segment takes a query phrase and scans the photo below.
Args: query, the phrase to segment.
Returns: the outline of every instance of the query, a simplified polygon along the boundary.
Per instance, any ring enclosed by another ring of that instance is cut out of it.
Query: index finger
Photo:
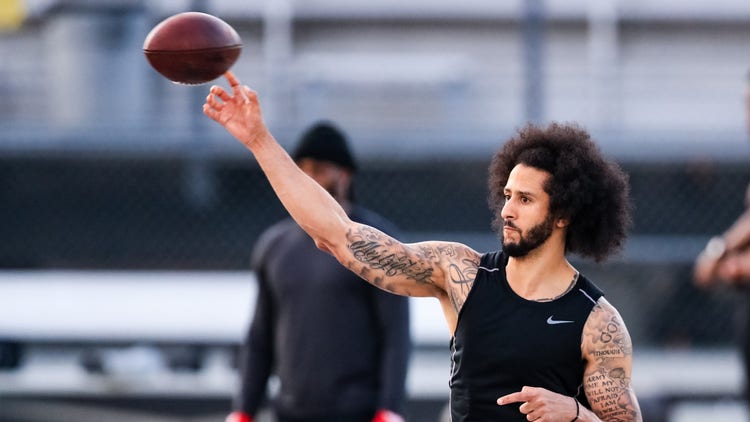
[[[238,78],[230,71],[227,71],[223,74],[228,81],[232,89],[233,93],[235,97],[241,99],[246,103],[248,102],[248,96],[242,86]]]
[[[232,89],[233,93],[236,97],[243,98],[246,102],[247,98],[241,87],[239,79],[230,71],[225,71],[224,75],[228,81]]]
[[[750,279],[750,264],[748,261],[750,258],[750,251],[742,251],[742,252],[730,255],[723,262],[719,264],[718,272],[721,277],[734,283],[741,283]]]
[[[227,79],[229,83],[232,88],[239,87],[240,83],[237,77],[230,71],[226,71],[224,74],[225,78]]]
[[[500,405],[510,404],[511,403],[524,402],[528,401],[528,395],[522,391],[512,393],[508,394],[497,399],[497,404]]]

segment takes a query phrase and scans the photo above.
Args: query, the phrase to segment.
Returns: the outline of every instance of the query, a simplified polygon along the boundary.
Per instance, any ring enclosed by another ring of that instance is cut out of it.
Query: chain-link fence
[[[486,173],[492,151],[524,121],[579,121],[629,173],[635,210],[633,230],[623,254],[603,265],[572,257],[573,264],[601,286],[626,321],[638,351],[639,381],[644,387],[644,419],[661,422],[645,400],[676,396],[737,397],[740,387],[739,363],[726,354],[737,341],[745,319],[746,294],[732,289],[698,290],[690,279],[693,260],[711,236],[726,229],[743,210],[750,169],[743,102],[749,34],[744,4],[738,0],[713,4],[686,0],[677,15],[645,2],[571,2],[554,6],[538,1],[423,2],[248,2],[224,0],[182,2],[127,0],[94,2],[63,0],[30,3],[26,22],[0,36],[0,273],[36,277],[36,270],[102,270],[86,277],[177,269],[175,277],[204,272],[241,277],[244,289],[250,251],[262,230],[287,215],[251,156],[199,111],[208,87],[174,86],[148,67],[141,50],[143,38],[157,22],[187,5],[212,8],[240,32],[244,50],[233,70],[260,94],[267,123],[286,148],[307,124],[319,118],[333,119],[345,129],[362,164],[355,185],[357,201],[397,223],[406,241],[437,239],[463,242],[482,252],[499,247],[487,205]],[[152,379],[91,373],[80,352],[101,346],[102,338],[68,336],[85,344],[48,344],[45,337],[23,342],[0,331],[0,368],[0,411],[24,421],[41,421],[68,411],[72,419],[102,418],[88,403],[93,395],[115,407],[129,405],[137,421],[147,418],[138,411],[173,393],[161,405],[174,408],[181,373],[159,373],[163,388],[141,393]],[[183,399],[220,415],[227,409],[233,371],[228,357],[215,366],[205,344],[186,346],[202,363]],[[413,367],[421,382],[412,394],[444,382],[445,374],[431,370],[448,367],[447,348],[423,347]],[[415,396],[412,405],[441,409],[445,400],[442,389],[431,397]],[[49,291],[24,292],[15,309],[26,308]],[[44,395],[74,397],[73,407],[57,407]],[[705,372],[687,380],[680,368],[697,362]],[[9,403],[2,393],[49,402],[44,410],[34,401]],[[690,364],[667,362],[674,351],[690,351]],[[236,352],[238,338],[217,355]],[[39,323],[60,314],[39,312]],[[432,352],[437,363],[419,367]],[[705,362],[699,354],[707,349],[713,353]],[[56,287],[70,289],[70,277]],[[123,413],[109,417],[130,420]]]
[[[202,162],[100,158],[29,159],[0,159],[0,229],[4,239],[0,246],[0,266],[4,268],[130,270],[146,269],[189,270],[247,270],[250,251],[261,230],[287,215],[251,156],[244,160]],[[729,291],[706,292],[694,288],[690,275],[692,261],[710,235],[723,231],[742,212],[745,186],[750,179],[750,168],[742,164],[622,163],[630,176],[634,209],[634,225],[625,252],[610,263],[600,265],[573,259],[602,286],[628,319],[636,341],[656,346],[702,344],[707,346],[732,342],[735,296]],[[492,216],[487,206],[486,176],[488,161],[470,160],[432,162],[422,161],[388,161],[365,161],[355,183],[358,201],[394,221],[403,231],[405,240],[460,240],[481,251],[497,248],[499,243],[490,226]]]

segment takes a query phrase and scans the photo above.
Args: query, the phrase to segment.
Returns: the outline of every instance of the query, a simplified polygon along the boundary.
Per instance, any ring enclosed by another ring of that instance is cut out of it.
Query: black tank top
[[[507,256],[498,251],[482,255],[475,281],[459,314],[455,335],[451,340],[452,363],[450,384],[452,422],[483,421],[526,421],[525,416],[518,409],[521,403],[498,406],[496,400],[501,396],[521,390],[523,386],[540,387],[569,396],[577,396],[581,403],[589,407],[582,388],[584,364],[581,348],[583,326],[596,302],[604,293],[581,274],[572,290],[554,301],[545,302],[529,301],[517,295],[508,284],[505,271]]]

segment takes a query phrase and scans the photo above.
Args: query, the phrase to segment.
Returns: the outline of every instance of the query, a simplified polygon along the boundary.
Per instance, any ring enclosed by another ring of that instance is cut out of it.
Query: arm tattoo
[[[375,229],[365,226],[361,226],[355,231],[351,231],[347,233],[348,246],[355,260],[364,265],[358,272],[353,263],[348,265],[349,269],[358,273],[364,278],[379,286],[390,290],[385,283],[386,279],[391,277],[402,276],[420,283],[428,283],[433,284],[432,276],[434,271],[430,257],[423,248],[417,253],[409,251],[391,237]],[[376,271],[376,274],[371,274],[371,271]]]
[[[624,422],[640,421],[640,411],[631,386],[630,372],[633,352],[630,337],[624,324],[614,309],[608,309],[597,304],[593,310],[588,325],[584,332],[584,346],[586,354],[590,362],[584,375],[584,385],[587,397],[598,416],[607,421]]]
[[[449,286],[451,302],[454,310],[458,313],[462,307],[474,282],[478,270],[479,260],[477,256],[470,254],[468,250],[463,250],[466,256],[458,258],[449,265],[449,278],[450,286]]]
[[[425,242],[407,247],[389,236],[371,227],[359,226],[347,233],[348,248],[354,260],[347,264],[348,268],[373,284],[391,292],[397,292],[393,283],[398,279],[412,280],[418,284],[429,284],[446,291],[454,309],[458,311],[464,303],[476,275],[480,257],[469,248],[463,245],[447,242]],[[400,293],[410,295],[408,287],[402,285]],[[444,282],[440,279],[443,275],[448,278]]]

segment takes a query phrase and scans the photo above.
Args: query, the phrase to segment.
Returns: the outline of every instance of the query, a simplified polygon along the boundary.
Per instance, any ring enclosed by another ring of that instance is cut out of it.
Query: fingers
[[[222,101],[227,102],[231,100],[232,96],[225,90],[219,86],[215,85],[210,88],[208,99],[213,97],[219,97]]]
[[[224,75],[227,80],[232,88],[233,88],[240,85],[239,81],[236,77],[231,71],[228,71],[224,73]]]
[[[215,121],[219,122],[219,112],[208,104],[204,104],[203,107],[203,113],[210,118]]]
[[[750,283],[750,249],[731,253],[723,257],[719,260],[713,259],[702,254],[697,259],[693,271],[693,277],[696,285],[700,287],[708,287],[717,283],[735,284]]]
[[[208,107],[213,110],[220,111],[224,107],[226,103],[232,100],[232,96],[221,87],[215,85],[210,88],[208,96],[206,98],[204,106],[204,111]]]
[[[724,259],[717,270],[719,277],[737,283],[747,283],[750,279],[750,250],[745,250],[732,255]]]
[[[519,411],[523,414],[530,415],[533,411],[534,410],[529,402],[525,402],[519,407]]]
[[[497,404],[502,405],[519,402],[526,402],[538,397],[542,389],[534,387],[524,386],[520,391],[508,394],[497,399]]]
[[[245,85],[241,88],[243,88],[243,94],[248,101],[253,100],[251,101],[255,101],[257,97],[257,93],[251,89],[246,85]]]
[[[541,417],[535,411],[534,405],[531,402],[527,401],[520,405],[518,409],[522,414],[526,415],[527,420],[534,421]]]
[[[696,260],[693,270],[693,278],[696,285],[700,287],[706,287],[711,285],[714,281],[716,269],[718,263],[715,259],[711,259],[702,254]]]
[[[522,390],[521,392],[517,392],[506,395],[501,397],[497,399],[497,405],[504,405],[514,403],[522,402],[526,402],[528,399],[527,395]]]
[[[239,99],[246,103],[249,102],[249,98],[248,94],[249,88],[245,86],[242,86],[239,80],[231,71],[227,71],[224,75],[231,87],[233,92],[234,96]]]
[[[232,91],[228,91],[220,86],[216,85],[211,87],[203,105],[203,113],[210,118],[224,125],[231,118],[240,118],[237,116],[252,116],[260,114],[258,102],[257,94],[247,86],[239,84],[241,83],[231,72],[227,71],[224,75],[231,85]]]
[[[524,386],[521,391],[508,394],[497,399],[497,405],[505,405],[515,403],[522,403],[518,409],[522,414],[526,415],[527,420],[532,421],[539,419],[541,416],[536,411],[535,407],[539,405],[537,401],[540,393],[540,389],[526,386]]]
[[[227,101],[230,97],[224,90],[217,86],[213,86],[210,91],[207,97],[203,106],[203,113],[212,119],[218,121],[218,117],[221,110],[224,106],[224,103],[219,101],[217,98],[222,98],[223,101]]]
[[[233,95],[231,95],[221,87],[217,85],[211,86],[210,92],[225,101],[229,101],[234,97],[240,98],[246,103],[250,102],[255,99],[257,94],[246,85],[241,85],[239,80],[231,71],[227,71],[224,75],[230,85]]]

